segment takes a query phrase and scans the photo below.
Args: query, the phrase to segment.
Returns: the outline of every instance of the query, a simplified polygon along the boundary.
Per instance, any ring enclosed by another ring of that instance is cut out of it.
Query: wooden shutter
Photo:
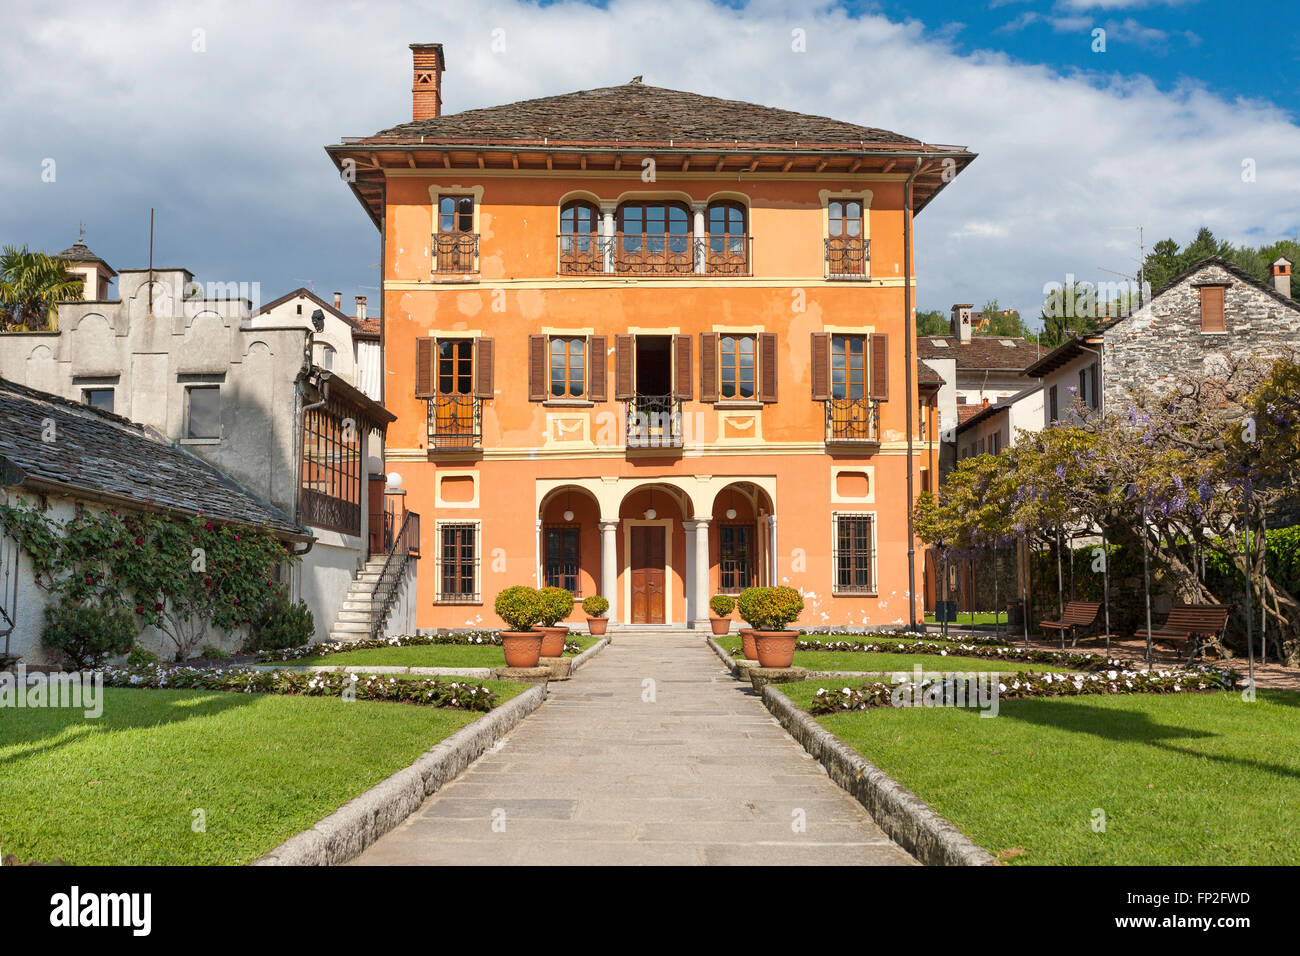
[[[588,396],[592,402],[607,402],[607,340],[605,336],[590,336],[587,341],[589,377]]]
[[[870,336],[871,366],[871,375],[869,397],[875,399],[888,400],[889,394],[888,369],[888,334],[877,333]]]
[[[763,333],[758,336],[758,398],[765,403],[777,402],[778,365],[777,360],[777,336],[773,333]]]
[[[1225,313],[1225,286],[1206,285],[1200,287],[1201,299],[1201,324],[1203,332],[1226,332]]]
[[[812,387],[812,400],[823,401],[831,399],[830,378],[830,335],[826,333],[811,333],[810,372]]]
[[[635,393],[634,359],[635,355],[635,343],[633,335],[624,334],[615,336],[615,371],[616,375],[615,390],[615,400],[627,400],[633,398]]]
[[[419,398],[429,398],[435,395],[435,361],[436,341],[431,337],[426,336],[416,339],[415,397]]]
[[[718,333],[700,333],[701,346],[700,369],[700,402],[715,402],[719,401],[718,348]]]
[[[544,335],[529,335],[528,381],[529,401],[543,401],[547,398],[548,382],[548,337]]]
[[[692,347],[693,339],[691,335],[675,335],[674,340],[674,379],[673,398],[685,400],[690,400],[693,395],[694,368],[692,359],[693,351]]]
[[[494,340],[490,338],[480,338],[475,340],[474,353],[475,397],[482,399],[490,399],[494,397]]]

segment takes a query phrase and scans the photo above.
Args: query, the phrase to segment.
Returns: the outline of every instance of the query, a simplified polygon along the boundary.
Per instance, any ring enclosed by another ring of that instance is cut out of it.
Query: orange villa
[[[509,584],[556,584],[580,597],[603,594],[615,624],[707,626],[709,597],[759,584],[790,584],[805,594],[804,626],[907,625],[919,615],[920,547],[910,535],[909,502],[931,481],[937,457],[936,375],[916,361],[912,219],[975,157],[972,152],[832,119],[645,85],[641,81],[443,116],[444,53],[440,44],[416,44],[413,50],[413,121],[327,149],[383,237],[383,404],[398,417],[386,431],[385,468],[400,475],[408,509],[422,514],[417,618],[420,628],[498,627],[493,598]]]

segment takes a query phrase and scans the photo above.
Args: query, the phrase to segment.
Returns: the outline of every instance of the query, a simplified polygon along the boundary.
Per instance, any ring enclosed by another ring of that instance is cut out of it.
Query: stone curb
[[[286,670],[291,671],[308,671],[322,673],[350,673],[370,675],[456,676],[479,679],[490,679],[492,675],[492,668],[468,667],[395,666],[391,665],[368,666],[356,665],[294,665],[286,663],[282,665],[248,665],[249,669],[264,671]]]
[[[713,637],[709,636],[707,639],[707,644],[722,661],[725,667],[731,672],[733,676],[739,678],[739,669],[735,661],[727,651],[721,647]]]
[[[598,642],[585,650],[571,659],[570,676],[576,672],[583,666],[593,657],[610,643],[608,637],[602,637]]]
[[[541,705],[546,697],[546,684],[537,684],[435,745],[408,767],[398,771],[305,830],[298,833],[253,862],[252,866],[285,865],[308,866],[337,865],[350,861],[421,806],[424,800],[449,782]]]
[[[774,685],[770,683],[763,688],[762,701],[780,723],[811,755],[822,763],[831,779],[863,805],[886,834],[925,865],[964,866],[991,866],[1000,864],[990,853],[973,842],[914,793],[872,764],[820,725]]]

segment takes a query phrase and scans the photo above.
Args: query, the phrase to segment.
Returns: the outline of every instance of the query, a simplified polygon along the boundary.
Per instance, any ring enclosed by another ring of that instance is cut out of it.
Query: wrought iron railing
[[[661,395],[638,395],[627,401],[626,445],[630,448],[663,447],[680,449],[683,445],[683,430],[682,401],[671,396]]]
[[[752,275],[751,251],[752,236],[668,236],[662,237],[574,235],[557,236],[557,273],[563,275],[620,274],[624,275],[667,276],[703,274],[745,276]]]
[[[879,401],[865,398],[856,399],[831,399],[826,401],[826,441],[831,442],[879,442]]]
[[[827,277],[831,279],[866,279],[869,274],[870,252],[870,240],[863,237],[854,237],[842,236],[826,238],[825,243],[825,256]]]
[[[386,557],[372,596],[370,627],[370,635],[373,640],[381,637],[394,603],[399,595],[409,562],[420,558],[420,517],[418,513],[405,511],[396,532],[391,532],[392,514],[385,511],[385,531]]]
[[[428,439],[430,448],[480,448],[482,437],[482,400],[472,395],[452,394],[436,396],[427,400]]]
[[[477,264],[479,235],[469,233],[435,233],[432,238],[433,258],[433,273],[438,274],[463,274],[477,272]]]

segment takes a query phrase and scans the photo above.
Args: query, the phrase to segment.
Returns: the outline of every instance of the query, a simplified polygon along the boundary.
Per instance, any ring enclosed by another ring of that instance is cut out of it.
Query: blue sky
[[[974,149],[981,157],[917,220],[918,305],[924,309],[995,299],[1036,315],[1044,285],[1068,276],[1104,281],[1134,267],[1136,224],[1145,226],[1148,244],[1169,235],[1185,243],[1203,223],[1234,242],[1260,243],[1300,234],[1300,18],[1282,4],[1065,0],[960,4],[934,2],[828,3],[770,0],[724,5],[701,0],[612,0],[604,4],[510,0],[369,0],[364,4],[179,2],[66,0],[8,10],[0,44],[0,183],[0,241],[59,251],[73,242],[84,219],[90,246],[117,268],[146,265],[149,209],[157,208],[157,263],[187,266],[206,282],[260,282],[264,302],[301,285],[378,302],[378,236],[322,151],[342,136],[367,134],[410,118],[410,41],[443,41],[449,58],[444,93],[448,112],[621,82],[642,73],[648,83],[827,115]],[[1093,28],[1107,30],[1105,53],[1091,51]],[[794,29],[807,33],[806,53],[791,49]],[[41,177],[48,159],[58,167],[53,183]],[[491,48],[493,30],[504,31],[504,48]]]

